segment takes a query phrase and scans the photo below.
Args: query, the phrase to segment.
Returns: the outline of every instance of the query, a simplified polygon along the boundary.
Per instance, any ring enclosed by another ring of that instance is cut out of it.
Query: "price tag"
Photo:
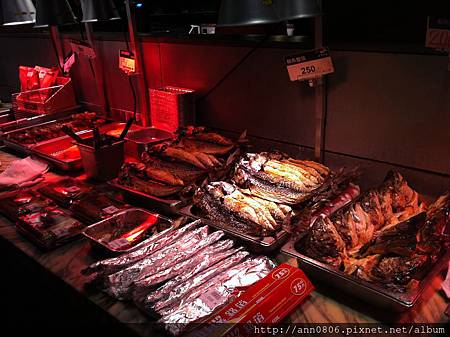
[[[67,194],[72,193],[78,193],[81,189],[77,186],[72,186],[68,187],[64,189]]]
[[[445,18],[428,17],[427,26],[426,43],[426,47],[438,49],[446,49],[446,50],[450,49],[450,18],[444,19]]]
[[[119,211],[120,210],[116,207],[112,205],[112,206],[107,207],[101,210],[105,213],[109,215],[113,214]]]
[[[215,289],[211,289],[213,290],[208,291],[200,296],[201,301],[205,303],[208,307],[213,308],[221,301],[222,297],[222,295]]]
[[[130,245],[129,241],[124,238],[120,238],[122,239],[117,239],[112,241],[108,243],[108,245],[111,249],[118,250],[125,248],[126,248]]]
[[[334,72],[333,64],[327,48],[321,48],[316,50],[315,50],[292,56],[286,57],[285,59],[287,68],[289,75],[291,81],[301,80],[307,80],[321,76],[327,74]]]
[[[74,40],[70,42],[71,47],[73,52],[78,54],[83,55],[89,58],[95,58],[96,56],[95,52],[92,47],[88,44],[84,42],[80,41],[76,41]]]
[[[63,69],[64,73],[69,73],[69,72],[71,68],[75,62],[75,53],[71,53],[71,54],[64,62]]]
[[[134,73],[135,71],[135,62],[134,55],[131,53],[125,50],[120,50],[119,53],[119,68],[127,74]]]

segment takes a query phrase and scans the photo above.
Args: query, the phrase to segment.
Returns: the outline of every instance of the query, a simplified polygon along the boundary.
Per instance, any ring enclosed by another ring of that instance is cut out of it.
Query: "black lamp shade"
[[[76,18],[67,0],[37,0],[36,5],[36,22],[35,27],[57,26],[76,23]]]
[[[15,25],[33,23],[35,22],[35,14],[36,10],[31,0],[1,0],[1,12],[2,16],[0,19],[1,24],[5,25]]]
[[[81,4],[83,15],[82,22],[87,22],[106,21],[119,19],[121,18],[113,0],[81,0]]]
[[[273,1],[257,0],[222,0],[217,25],[218,27],[241,26],[264,24],[274,23],[279,21],[274,9]]]
[[[279,0],[274,2],[275,9],[280,20],[284,21],[302,18],[306,18],[321,15],[320,5],[317,0]]]
[[[311,17],[321,15],[320,6],[317,0],[222,0],[217,25],[218,27],[237,26],[242,26],[275,23],[294,19]]]

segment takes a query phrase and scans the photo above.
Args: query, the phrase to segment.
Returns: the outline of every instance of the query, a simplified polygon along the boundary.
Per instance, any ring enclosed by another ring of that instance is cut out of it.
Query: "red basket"
[[[165,87],[156,89],[150,89],[151,119],[152,126],[161,129],[171,132],[174,132],[179,127],[195,124],[195,109],[194,90],[169,86]]]

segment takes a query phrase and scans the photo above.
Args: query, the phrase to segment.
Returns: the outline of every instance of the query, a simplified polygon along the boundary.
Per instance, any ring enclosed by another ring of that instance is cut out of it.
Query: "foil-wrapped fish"
[[[208,263],[214,263],[237,252],[240,249],[231,249],[234,244],[233,240],[222,240],[204,248],[196,254],[188,259],[176,264],[169,268],[164,269],[159,272],[146,277],[142,279],[138,279],[134,282],[133,299],[137,302],[145,298],[152,288],[168,280],[173,279],[181,274],[194,273],[203,270]]]
[[[143,259],[149,255],[174,242],[181,239],[181,237],[193,230],[200,223],[199,219],[178,229],[164,231],[149,238],[138,245],[130,252],[113,258],[102,260],[91,265],[82,271],[82,274],[87,275],[97,273],[97,277],[102,277],[114,273],[131,265]]]
[[[232,267],[236,265],[250,254],[245,251],[241,251],[224,260],[219,264],[214,265],[201,273],[194,276],[178,286],[170,292],[167,298],[154,303],[151,309],[160,314],[163,314],[171,309],[174,304],[182,302],[184,298],[197,289],[197,287],[221,273],[228,270]]]
[[[236,289],[248,286],[268,275],[270,271],[274,268],[274,263],[265,257],[257,257],[255,258],[249,258],[232,268],[225,271],[211,279],[172,307],[170,311],[166,311],[162,318],[158,321],[165,324],[166,329],[174,335],[178,335],[183,332],[188,324],[196,321],[212,313],[216,309],[228,301]]]
[[[235,228],[245,233],[257,236],[264,236],[271,235],[290,221],[290,216],[291,210],[289,206],[275,204],[277,203],[246,194],[244,190],[242,190],[231,184],[221,181],[211,183],[198,189],[195,194],[193,200],[195,206],[199,208],[203,216],[209,219],[222,224],[226,226]]]
[[[239,186],[247,189],[254,195],[264,199],[279,203],[290,204],[297,204],[306,200],[312,196],[325,182],[330,173],[328,168],[318,163],[312,161],[292,159],[285,155],[277,153],[267,153],[263,152],[258,154],[252,153],[248,153],[239,162],[236,166],[233,178],[234,182]]]
[[[215,232],[207,236],[207,226],[195,230],[182,237],[181,240],[170,245],[145,258],[137,263],[116,273],[110,275],[106,278],[104,283],[106,291],[113,296],[120,299],[129,298],[132,284],[139,279],[169,267],[197,253],[200,249],[217,241],[225,234],[220,231]]]

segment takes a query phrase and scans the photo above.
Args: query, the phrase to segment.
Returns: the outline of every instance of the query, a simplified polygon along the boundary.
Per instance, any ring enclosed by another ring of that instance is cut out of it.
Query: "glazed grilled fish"
[[[177,162],[168,161],[153,157],[144,152],[141,157],[142,162],[145,163],[146,168],[151,169],[161,170],[165,171],[169,173],[173,176],[181,180],[185,183],[189,183],[194,181],[206,173],[203,171],[191,165]]]
[[[272,202],[255,197],[245,193],[246,192],[231,184],[224,182],[213,182],[197,190],[194,196],[194,204],[206,218],[222,224],[226,226],[235,228],[244,233],[263,236],[272,234],[279,229],[284,222],[290,220],[290,208],[284,205],[280,206]]]
[[[234,182],[240,187],[248,189],[251,194],[270,201],[287,204],[297,204],[310,198],[325,182],[330,173],[328,168],[320,164],[309,161],[295,160],[286,156],[276,153],[263,153],[256,154],[248,154],[237,164],[233,178]]]
[[[364,280],[383,284],[397,291],[403,291],[412,279],[419,279],[448,243],[448,236],[443,235],[450,222],[450,192],[443,195],[424,213],[425,205],[419,201],[417,192],[410,188],[402,176],[395,172],[389,172],[383,184],[378,188],[366,192],[361,198],[342,209],[330,217],[318,218],[312,226],[305,232],[303,237],[296,243],[295,248],[300,252],[319,261],[343,268],[346,273],[354,275]]]

